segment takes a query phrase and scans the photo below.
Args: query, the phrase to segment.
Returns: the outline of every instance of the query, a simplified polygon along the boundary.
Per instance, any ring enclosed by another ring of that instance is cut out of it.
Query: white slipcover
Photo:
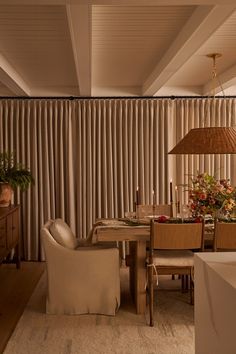
[[[73,250],[62,246],[55,240],[49,231],[53,221],[48,221],[41,230],[41,238],[45,253],[48,279],[48,289],[46,307],[47,314],[86,314],[91,313],[109,315],[114,315],[118,309],[120,304],[120,280],[119,257],[119,250],[116,248],[102,248],[101,246],[81,247]]]

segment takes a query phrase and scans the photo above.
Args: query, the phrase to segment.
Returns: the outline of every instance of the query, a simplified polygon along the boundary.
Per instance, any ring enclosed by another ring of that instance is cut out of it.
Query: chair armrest
[[[60,245],[52,238],[45,236],[43,243],[45,248],[48,276],[50,278],[59,278],[61,283],[70,283],[74,277],[74,281],[85,281],[89,277],[95,277],[99,278],[104,276],[109,278],[111,273],[114,271],[119,279],[119,250],[116,248],[103,248],[100,246],[82,247],[75,250],[68,249]]]

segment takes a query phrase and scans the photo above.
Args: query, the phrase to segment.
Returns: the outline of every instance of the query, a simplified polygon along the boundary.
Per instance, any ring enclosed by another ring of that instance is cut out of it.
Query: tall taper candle
[[[156,201],[155,192],[153,189],[152,194],[152,199],[153,205],[156,205]]]
[[[139,188],[137,185],[136,196],[136,205],[139,205],[140,204],[139,195]]]
[[[172,178],[170,181],[170,203],[174,202],[173,201],[172,187]]]
[[[178,188],[179,187],[175,186],[175,202],[177,206],[178,200]]]

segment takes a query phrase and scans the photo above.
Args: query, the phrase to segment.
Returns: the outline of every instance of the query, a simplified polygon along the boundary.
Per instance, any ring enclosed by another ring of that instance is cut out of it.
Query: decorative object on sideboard
[[[20,163],[16,162],[14,154],[11,152],[1,152],[0,155],[0,207],[8,207],[11,203],[12,196],[13,194],[13,190],[19,187],[21,191],[25,191],[29,188],[30,184],[34,183],[34,179],[29,169]]]

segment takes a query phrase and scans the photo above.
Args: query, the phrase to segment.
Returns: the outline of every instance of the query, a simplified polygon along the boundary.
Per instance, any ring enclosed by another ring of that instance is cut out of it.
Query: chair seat
[[[194,255],[192,251],[186,250],[155,250],[154,253],[153,260],[153,264],[156,266],[187,267],[192,267],[194,264]]]
[[[109,241],[111,242],[103,241],[99,241],[95,243],[92,245],[104,248],[119,248],[117,242],[115,241]]]
[[[87,242],[87,238],[86,240],[79,240],[77,245],[76,249],[81,249],[85,248],[85,249],[89,248],[93,249],[98,248],[104,249],[109,248],[118,248],[117,244],[114,240],[114,242],[97,242],[95,243]]]

